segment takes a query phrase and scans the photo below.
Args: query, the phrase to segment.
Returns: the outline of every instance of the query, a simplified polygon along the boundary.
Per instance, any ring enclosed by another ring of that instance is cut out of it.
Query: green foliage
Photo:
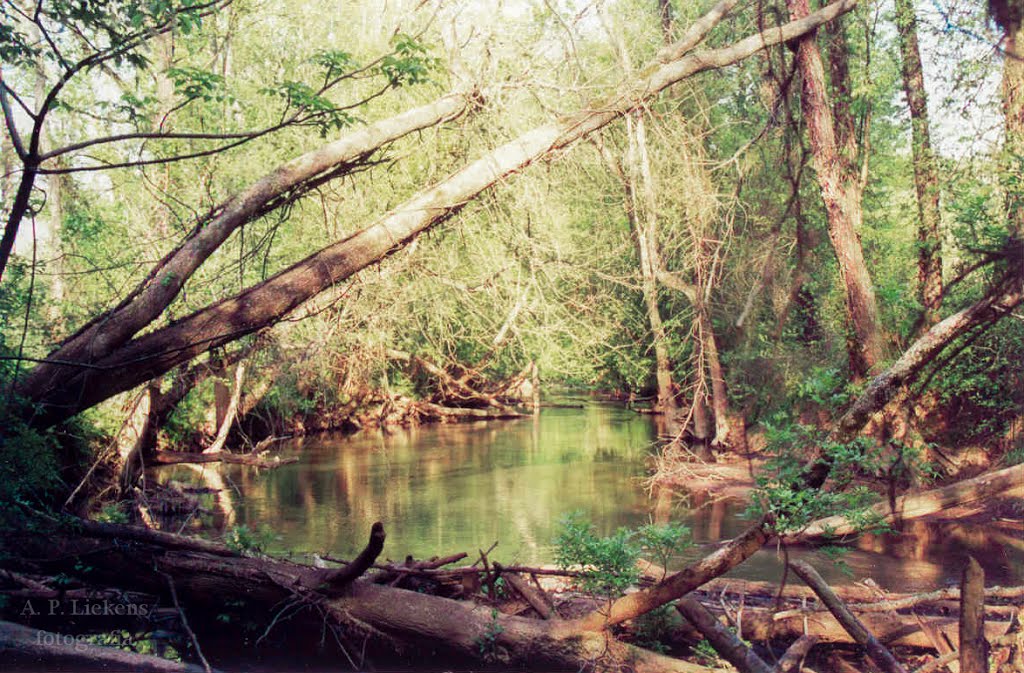
[[[439,61],[429,55],[429,50],[415,38],[399,32],[393,39],[392,44],[395,53],[384,56],[379,67],[392,86],[397,87],[420,84],[427,81],[431,72],[438,67]]]
[[[584,574],[580,585],[586,590],[599,595],[609,596],[620,593],[639,579],[637,560],[644,554],[651,554],[666,565],[673,554],[679,553],[691,544],[689,528],[676,524],[661,526],[649,524],[635,530],[620,528],[611,536],[601,537],[582,512],[576,511],[563,516],[560,522],[560,530],[556,540],[555,561],[561,568],[580,567]]]
[[[305,116],[302,124],[315,126],[319,131],[321,137],[325,137],[331,130],[338,130],[353,125],[357,120],[352,114],[338,107],[307,84],[296,81],[287,80],[270,87],[265,88],[261,91],[266,94],[282,98],[286,103],[289,109],[294,109]]]
[[[350,53],[339,50],[320,50],[312,57],[311,62],[325,69],[325,80],[332,80],[343,75],[354,68],[358,67],[358,62]]]
[[[681,625],[682,619],[672,605],[664,605],[633,620],[634,626],[634,637],[637,645],[660,653],[666,653],[669,649],[666,643],[672,635]]]
[[[265,553],[266,549],[273,543],[276,537],[273,530],[265,523],[254,530],[245,525],[234,526],[226,532],[224,542],[229,548],[241,552],[246,552],[258,555]]]
[[[719,657],[717,652],[708,640],[705,639],[698,642],[693,648],[693,656],[701,663],[708,666],[713,666],[719,663]]]
[[[98,516],[96,516],[96,520],[100,522],[121,524],[128,523],[129,517],[118,503],[108,503],[103,506]]]
[[[223,76],[198,68],[185,66],[169,68],[166,72],[167,76],[173,83],[178,94],[189,99],[197,99],[209,102],[231,100],[230,96],[224,89],[225,81]]]
[[[474,641],[477,647],[479,653],[485,661],[495,661],[500,659],[500,649],[497,644],[498,639],[505,630],[498,620],[498,609],[491,608],[491,619],[487,624],[484,631]]]
[[[857,528],[866,529],[877,525],[877,517],[870,516],[867,509],[878,498],[863,485],[851,486],[855,477],[880,473],[885,469],[879,447],[869,438],[859,437],[847,444],[830,441],[826,430],[792,421],[787,414],[781,413],[764,422],[767,442],[766,451],[771,455],[757,479],[760,498],[755,498],[748,509],[748,516],[759,516],[769,511],[774,515],[776,529],[781,533],[797,532],[816,519],[843,513]],[[830,475],[835,486],[834,490],[811,489],[804,486],[806,456],[819,449],[832,466]]]
[[[584,589],[596,594],[611,595],[622,591],[639,580],[639,571],[636,566],[641,551],[640,547],[633,539],[634,535],[624,527],[609,537],[599,537],[592,525],[582,512],[576,511],[565,516],[560,520],[561,529],[556,540],[555,561],[562,569],[580,565],[585,573],[581,583]]]
[[[941,441],[954,444],[981,441],[1003,434],[1024,403],[1024,330],[1019,321],[1003,320],[971,344],[965,344],[957,357],[937,371],[929,387],[936,392],[944,416],[956,421],[943,428]]]
[[[643,555],[653,560],[663,568],[667,568],[672,557],[682,553],[692,546],[691,530],[687,526],[674,522],[661,525],[649,523],[638,528],[634,535]]]
[[[31,511],[49,509],[51,498],[62,485],[56,455],[59,447],[58,440],[52,432],[40,432],[30,427],[24,420],[23,410],[10,405],[10,397],[5,393],[0,399],[0,529],[21,526]]]

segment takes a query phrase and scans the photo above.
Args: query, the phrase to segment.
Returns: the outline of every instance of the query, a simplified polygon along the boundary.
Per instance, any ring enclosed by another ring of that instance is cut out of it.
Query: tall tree
[[[1003,178],[1009,229],[1011,234],[1024,246],[1024,187],[1021,183],[1021,176],[1024,172],[1024,4],[1019,0],[990,0],[989,5],[990,16],[1003,31],[1002,50],[1005,55],[1002,88],[1005,136]]]
[[[918,32],[913,0],[895,0],[896,23],[901,54],[903,87],[911,117],[912,145],[912,159],[918,208],[918,298],[923,308],[922,326],[926,328],[938,321],[943,289],[940,222],[940,194],[936,161],[931,145],[926,92],[918,39]]]
[[[881,362],[885,352],[884,341],[873,284],[865,262],[858,230],[862,222],[862,185],[858,170],[853,161],[853,136],[845,111],[849,101],[840,100],[841,125],[838,129],[829,99],[821,56],[814,35],[804,35],[797,43],[797,61],[802,80],[802,107],[811,147],[813,162],[826,211],[829,235],[838,261],[841,279],[844,286],[846,311],[851,330],[848,339],[848,351],[851,371],[856,378],[861,378]],[[794,20],[807,16],[810,10],[808,0],[786,0],[790,15]],[[833,73],[845,59],[833,58]]]

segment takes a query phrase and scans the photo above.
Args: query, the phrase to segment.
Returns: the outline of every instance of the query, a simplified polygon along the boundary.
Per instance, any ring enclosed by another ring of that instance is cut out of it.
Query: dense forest
[[[264,670],[937,671],[1024,672],[1024,1],[630,0],[0,0],[0,216],[0,654],[21,670]],[[546,552],[529,555],[478,527],[468,549],[416,547],[404,534],[457,498],[454,481],[414,499],[440,471],[478,470],[484,460],[536,467],[548,457],[587,477],[602,461],[622,479],[591,484],[609,517],[590,521],[591,499],[554,471],[537,472],[516,512],[486,507],[491,491],[525,489],[522,478],[467,487],[466,517],[513,520],[519,538]],[[843,578],[843,554],[879,550],[902,561],[886,586]],[[960,545],[942,564],[925,564],[946,537]],[[743,576],[753,556],[773,558],[771,570]],[[595,421],[567,437],[541,429]],[[556,539],[531,542],[539,535],[558,519]],[[316,542],[289,546],[293,527]],[[323,503],[325,477],[338,497]]]

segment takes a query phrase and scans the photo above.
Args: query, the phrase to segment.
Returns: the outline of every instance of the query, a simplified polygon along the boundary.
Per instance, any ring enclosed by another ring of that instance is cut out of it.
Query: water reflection
[[[239,523],[267,523],[281,535],[281,547],[305,551],[327,550],[341,556],[359,551],[373,521],[382,520],[389,531],[384,554],[392,558],[419,557],[485,548],[498,541],[497,558],[533,563],[549,561],[558,518],[576,508],[587,513],[603,533],[648,521],[652,508],[641,483],[654,436],[649,420],[617,407],[594,404],[582,409],[545,409],[539,418],[401,429],[386,433],[371,431],[348,437],[316,437],[290,447],[301,452],[302,460],[245,483],[242,467],[230,471],[243,496],[237,507]],[[664,517],[671,505],[666,501],[662,507]]]
[[[687,504],[666,488],[647,494],[643,483],[656,434],[651,419],[612,405],[589,403],[582,409],[546,409],[536,418],[401,429],[386,433],[368,431],[352,436],[321,436],[296,441],[284,450],[299,452],[300,462],[262,473],[242,466],[221,467],[234,507],[230,516],[253,528],[267,523],[278,536],[277,551],[322,552],[349,558],[362,548],[373,521],[382,520],[389,531],[384,556],[399,560],[410,554],[419,558],[465,551],[472,555],[498,541],[493,557],[506,562],[549,563],[553,558],[552,543],[560,517],[571,510],[583,510],[605,535],[622,526],[679,521],[690,526],[698,545],[671,565],[678,567],[708,552],[708,543],[735,536],[750,523],[740,516],[746,506],[737,502],[692,500]],[[819,552],[796,549],[787,553],[810,559],[832,583],[871,578],[886,588],[903,591],[932,588],[957,581],[966,555],[971,552],[985,567],[988,584],[1024,583],[1024,546],[1020,530],[946,525],[932,526],[911,522],[901,535],[866,536],[836,564]],[[764,549],[733,573],[750,579],[779,580],[784,561],[780,549]]]

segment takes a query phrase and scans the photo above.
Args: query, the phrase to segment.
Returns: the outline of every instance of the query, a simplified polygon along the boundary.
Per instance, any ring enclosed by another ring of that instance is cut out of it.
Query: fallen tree
[[[0,620],[0,656],[12,669],[31,668],[37,670],[128,670],[140,673],[210,673],[211,669],[189,664],[180,663],[158,657],[134,653],[116,648],[99,646],[64,634],[50,632]]]
[[[967,505],[1002,495],[1017,496],[1024,494],[1024,464],[1019,464],[942,487],[918,493],[901,496],[895,500],[895,510],[886,501],[873,506],[869,511],[883,523],[897,525],[901,522],[935,514],[953,507]],[[859,528],[843,515],[836,515],[814,521],[800,532],[786,536],[785,540],[792,543],[831,539],[857,534]]]
[[[463,658],[558,670],[577,670],[584,666],[607,671],[628,664],[636,671],[675,671],[682,673],[713,670],[623,643],[607,632],[587,630],[580,621],[531,619],[501,614],[488,605],[448,599],[384,585],[361,578],[382,548],[384,532],[378,524],[373,527],[368,545],[358,559],[345,567],[332,569],[315,568],[280,559],[247,557],[216,543],[131,527],[85,522],[53,530],[43,539],[36,533],[24,533],[5,539],[5,544],[19,549],[19,559],[10,563],[31,566],[38,573],[84,575],[77,559],[89,559],[88,582],[95,584],[128,588],[167,598],[173,585],[173,597],[197,633],[223,632],[226,627],[215,616],[229,610],[226,605],[237,604],[250,622],[256,620],[265,634],[280,628],[292,648],[317,637],[326,622],[344,642],[375,643],[369,650],[395,653],[395,648],[419,644]]]

